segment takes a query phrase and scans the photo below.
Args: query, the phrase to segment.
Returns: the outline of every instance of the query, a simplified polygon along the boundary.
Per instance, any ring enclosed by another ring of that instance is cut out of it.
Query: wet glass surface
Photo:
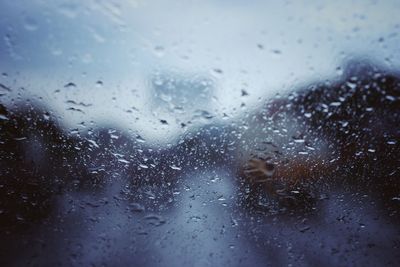
[[[264,2],[260,1],[35,1],[1,1],[0,7],[0,266],[385,266],[399,266],[400,262],[400,161],[400,49],[399,1]]]

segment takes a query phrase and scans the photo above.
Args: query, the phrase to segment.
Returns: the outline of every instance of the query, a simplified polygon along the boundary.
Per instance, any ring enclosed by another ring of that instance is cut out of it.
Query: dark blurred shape
[[[327,148],[315,147],[308,147],[317,153],[317,158],[304,152],[304,156],[291,154],[282,156],[282,149],[271,143],[276,149],[274,155],[261,158],[253,157],[250,161],[250,167],[252,161],[271,162],[275,163],[274,174],[268,175],[261,173],[249,172],[246,166],[240,171],[245,187],[248,191],[245,198],[250,201],[248,205],[260,208],[277,201],[282,210],[290,209],[291,211],[308,210],[316,205],[315,201],[321,191],[332,190],[335,186],[349,190],[373,195],[384,205],[382,209],[388,211],[387,215],[398,217],[399,203],[392,200],[398,197],[400,190],[399,174],[400,138],[400,80],[397,73],[385,71],[365,62],[350,62],[346,68],[344,76],[340,81],[317,83],[269,101],[263,110],[255,116],[255,123],[271,123],[267,119],[272,118],[271,126],[279,128],[296,125],[305,138],[298,140],[307,145],[307,140],[321,139],[327,144]],[[281,122],[275,118],[288,115],[291,119]],[[266,142],[269,136],[264,134]]]

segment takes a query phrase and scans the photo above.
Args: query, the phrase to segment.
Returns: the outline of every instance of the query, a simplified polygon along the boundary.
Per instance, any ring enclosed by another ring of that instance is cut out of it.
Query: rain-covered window
[[[400,266],[400,1],[328,1],[126,0],[49,1],[39,0],[4,1],[0,1],[0,266]]]

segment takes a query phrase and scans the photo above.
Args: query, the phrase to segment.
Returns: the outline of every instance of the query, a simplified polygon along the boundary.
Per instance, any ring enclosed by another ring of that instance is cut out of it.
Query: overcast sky
[[[54,116],[69,128],[76,128],[79,123],[93,121],[99,125],[106,123],[137,132],[150,142],[168,142],[182,132],[180,124],[199,114],[198,110],[205,110],[216,116],[217,120],[226,114],[235,119],[242,113],[256,108],[265,99],[276,93],[293,89],[302,84],[323,79],[336,79],[341,75],[340,67],[346,62],[353,59],[367,59],[391,69],[398,69],[400,64],[399,36],[400,30],[400,1],[286,1],[106,1],[48,1],[29,0],[23,1],[3,1],[0,5],[0,71],[9,74],[1,76],[1,83],[13,89],[9,97],[20,95],[22,100],[29,99],[43,103],[53,111]],[[155,92],[155,84],[173,87],[165,95]],[[186,101],[177,100],[182,90],[192,92]],[[200,125],[207,122],[201,119],[194,121]],[[239,108],[243,102],[248,109]],[[199,88],[199,92],[189,89],[193,87]],[[168,125],[162,124],[159,120],[166,120]],[[242,90],[247,92],[248,96],[242,96]],[[69,82],[77,85],[65,87]],[[74,100],[78,105],[70,104]]]

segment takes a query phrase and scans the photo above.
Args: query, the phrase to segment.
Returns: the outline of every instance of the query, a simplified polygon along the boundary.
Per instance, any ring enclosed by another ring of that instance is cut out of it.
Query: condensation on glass
[[[398,1],[310,1],[139,1],[59,1],[1,1],[0,9],[0,266],[297,266],[398,266],[400,262],[400,230],[399,226],[400,196],[400,49],[400,5]]]

